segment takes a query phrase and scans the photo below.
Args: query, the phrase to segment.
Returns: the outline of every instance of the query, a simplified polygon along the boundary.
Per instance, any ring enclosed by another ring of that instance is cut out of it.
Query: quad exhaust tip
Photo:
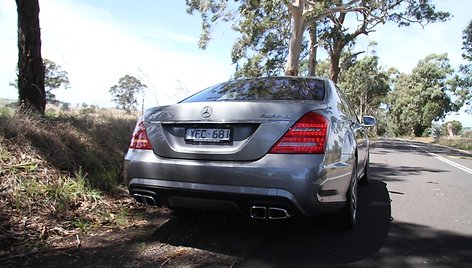
[[[290,218],[292,216],[286,209],[273,207],[253,206],[250,209],[250,217],[253,219],[270,219],[277,220]]]
[[[155,197],[147,194],[142,194],[136,193],[134,194],[133,195],[134,199],[139,203],[140,203],[146,206],[157,206],[157,201]]]
[[[286,219],[291,217],[291,216],[287,210],[280,208],[275,208],[271,207],[269,208],[268,209],[268,218],[277,220],[278,219]]]
[[[258,206],[252,206],[250,209],[250,217],[254,219],[266,219],[267,217],[267,209],[266,207]]]

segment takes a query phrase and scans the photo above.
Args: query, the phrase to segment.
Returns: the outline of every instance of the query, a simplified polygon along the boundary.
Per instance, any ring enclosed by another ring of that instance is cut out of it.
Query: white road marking
[[[440,156],[434,153],[429,152],[422,148],[416,145],[406,142],[407,143],[411,146],[419,149],[425,152],[434,158],[439,160],[450,165],[468,173],[472,175],[472,169],[462,165],[450,160]]]
[[[435,158],[448,164],[464,171],[470,174],[472,174],[472,169],[459,164],[450,160],[440,156],[434,153],[429,153],[428,151],[428,155],[429,154]]]

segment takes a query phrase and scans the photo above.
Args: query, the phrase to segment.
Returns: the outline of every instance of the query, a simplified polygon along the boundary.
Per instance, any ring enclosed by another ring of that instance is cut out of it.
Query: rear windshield
[[[310,79],[280,78],[264,78],[262,79],[250,79],[236,80],[219,84],[215,86],[206,89],[182,101],[183,102],[225,101],[230,100],[315,100],[322,101],[325,94],[325,84],[324,80]]]

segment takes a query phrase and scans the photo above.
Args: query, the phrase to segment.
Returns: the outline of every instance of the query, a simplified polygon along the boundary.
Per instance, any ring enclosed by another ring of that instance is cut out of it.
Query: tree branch
[[[292,2],[291,0],[282,0],[288,8],[290,13],[293,14],[296,12],[296,7]]]
[[[361,12],[366,10],[366,8],[364,7],[352,7],[352,6],[360,1],[361,0],[352,0],[348,2],[348,3],[331,8],[330,8],[315,15],[314,16],[315,11],[308,12],[303,14],[307,23],[311,23],[319,20],[332,14],[339,12],[345,13],[352,12],[356,12],[354,11]]]

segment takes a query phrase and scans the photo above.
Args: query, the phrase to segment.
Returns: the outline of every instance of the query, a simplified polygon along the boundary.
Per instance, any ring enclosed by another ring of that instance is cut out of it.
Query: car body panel
[[[269,154],[259,160],[238,162],[230,161],[198,161],[190,159],[172,159],[159,157],[150,151],[141,151],[137,152],[129,151],[126,157],[125,168],[126,178],[131,191],[146,190],[158,188],[175,189],[186,191],[204,191],[217,193],[250,194],[256,197],[252,202],[257,203],[257,197],[266,197],[270,196],[287,198],[304,214],[317,214],[326,213],[326,209],[322,206],[313,206],[314,203],[326,202],[337,203],[328,208],[338,209],[345,201],[345,193],[349,185],[352,158],[342,157],[340,161],[327,166],[322,166],[324,155],[297,155]],[[169,200],[161,200],[165,205]]]
[[[366,133],[349,104],[331,81],[323,79],[327,86],[327,92],[322,100],[228,101],[210,101],[182,103],[148,109],[144,115],[144,124],[153,150],[129,149],[125,157],[124,173],[126,182],[131,194],[140,193],[151,193],[158,199],[160,204],[172,207],[188,207],[221,210],[234,209],[245,214],[250,206],[274,204],[287,209],[292,214],[314,215],[334,212],[341,209],[346,202],[353,171],[357,171],[356,180],[364,171],[368,155],[368,139]],[[313,111],[321,115],[329,122],[324,154],[278,154],[270,153],[271,148],[303,115]],[[231,142],[209,143],[188,141],[185,137],[186,129],[191,127],[220,128],[228,127],[232,129],[233,135]],[[207,112],[209,106],[212,114],[202,114]]]
[[[149,138],[156,154],[163,157],[190,159],[247,161],[258,159],[265,155],[279,138],[302,116],[310,111],[326,109],[327,105],[319,102],[315,108],[313,102],[301,101],[278,101],[278,103],[237,101],[230,103],[231,109],[227,109],[229,102],[212,102],[186,103],[170,106],[160,107],[146,111],[145,123]],[[185,129],[191,127],[224,128],[231,128],[233,132],[233,141],[229,143],[216,144],[194,143],[189,143],[184,140]],[[201,114],[205,107],[211,107],[213,113],[207,118],[203,118]]]

